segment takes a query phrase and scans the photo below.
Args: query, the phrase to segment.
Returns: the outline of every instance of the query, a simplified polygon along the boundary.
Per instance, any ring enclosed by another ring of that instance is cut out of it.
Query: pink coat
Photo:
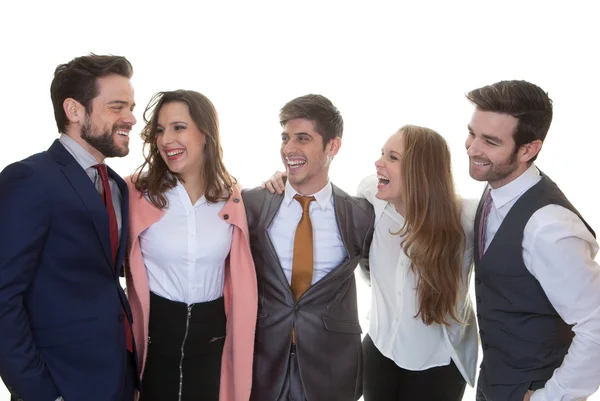
[[[220,401],[249,401],[251,388],[254,340],[258,302],[256,273],[250,249],[246,215],[239,188],[235,187],[233,194],[218,215],[234,226],[231,249],[226,264],[224,290],[224,302],[227,319],[226,336],[222,360]],[[133,317],[133,332],[136,342],[140,371],[143,372],[146,360],[150,303],[148,278],[141,252],[139,237],[142,232],[161,219],[164,214],[163,210],[157,208],[136,190],[130,178],[126,179],[129,190],[130,219],[129,270],[126,275],[128,297]]]

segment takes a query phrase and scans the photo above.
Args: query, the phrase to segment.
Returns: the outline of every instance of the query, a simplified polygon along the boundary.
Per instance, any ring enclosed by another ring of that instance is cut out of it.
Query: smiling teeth
[[[183,153],[183,150],[177,150],[175,151],[167,152],[167,154],[169,157],[178,155]]]
[[[477,162],[473,161],[474,164],[480,166],[486,166],[490,164],[489,162],[483,163],[485,162]]]
[[[296,166],[300,165],[305,164],[305,161],[288,161],[288,165],[292,166]]]
[[[129,136],[129,132],[128,131],[118,130],[117,129],[116,134],[118,134],[119,135],[128,137]]]
[[[389,181],[389,178],[386,177],[380,174],[377,174],[377,178],[381,180],[385,180]]]

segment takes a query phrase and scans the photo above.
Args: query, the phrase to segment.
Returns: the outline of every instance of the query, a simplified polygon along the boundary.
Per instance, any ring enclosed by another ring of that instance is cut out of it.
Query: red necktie
[[[116,270],[117,268],[116,264],[119,242],[118,224],[117,221],[115,211],[112,199],[112,195],[108,179],[107,166],[103,163],[92,166],[98,170],[101,179],[103,191],[102,195],[104,203],[108,213],[111,248],[113,260]],[[128,351],[133,352],[133,344],[131,326],[127,314],[123,307],[123,312],[125,319],[126,342]]]

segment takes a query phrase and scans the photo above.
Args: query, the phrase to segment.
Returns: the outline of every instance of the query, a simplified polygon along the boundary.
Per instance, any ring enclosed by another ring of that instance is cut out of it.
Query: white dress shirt
[[[324,188],[315,194],[300,194],[306,196],[314,196],[316,200],[310,203],[309,211],[313,232],[313,257],[314,265],[312,285],[319,281],[335,268],[340,265],[347,255],[338,227],[335,214],[332,185],[329,181]],[[287,280],[291,285],[294,241],[296,229],[302,215],[302,208],[299,202],[293,199],[297,193],[287,180],[283,201],[268,230],[269,237],[274,247]]]
[[[477,332],[473,309],[468,293],[468,287],[472,270],[473,236],[474,219],[477,205],[475,200],[463,201],[462,225],[465,231],[466,246],[463,264],[463,275],[457,307],[457,315],[466,325],[457,322],[449,317],[450,327],[438,324],[425,325],[420,316],[416,317],[419,307],[417,290],[417,278],[411,267],[411,261],[401,247],[403,236],[390,234],[399,232],[404,223],[404,219],[391,204],[376,198],[377,176],[370,176],[361,182],[358,189],[358,196],[364,197],[375,206],[375,229],[369,256],[369,260],[372,294],[369,318],[369,333],[375,345],[382,354],[393,361],[401,368],[414,371],[420,371],[440,366],[447,366],[452,359],[468,384],[473,386],[476,368],[477,354]]]
[[[218,215],[225,204],[225,200],[210,204],[203,195],[193,206],[183,185],[178,182],[176,186],[165,193],[168,203],[164,216],[140,235],[140,244],[144,262],[147,269],[150,291],[166,299],[191,304],[211,301],[223,296],[225,261],[229,254],[232,242],[233,226],[222,219]]]
[[[554,373],[543,389],[536,391],[532,397],[531,401],[568,401],[583,400],[596,391],[600,383],[600,267],[593,261],[598,251],[598,244],[579,217],[568,209],[558,205],[548,205],[535,212],[525,226],[523,240],[523,258],[526,268],[539,282],[549,300],[560,316],[567,324],[574,325],[575,337],[562,364]],[[513,182],[491,191],[492,203],[486,229],[486,250],[511,208],[524,193],[542,179],[534,164]]]

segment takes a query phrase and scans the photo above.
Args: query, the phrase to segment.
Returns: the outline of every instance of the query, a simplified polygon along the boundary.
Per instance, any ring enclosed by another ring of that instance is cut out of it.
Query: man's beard
[[[94,127],[88,115],[86,118],[82,127],[81,138],[87,142],[91,146],[97,150],[107,158],[114,157],[125,157],[129,152],[128,147],[120,148],[116,145],[114,139],[115,131],[120,128],[130,129],[130,127],[121,127],[116,124],[113,125],[112,130],[106,130],[102,132]]]
[[[517,157],[517,149],[515,149],[508,159],[504,163],[495,165],[493,167],[486,177],[488,181],[493,181],[502,180],[511,175],[518,168]]]

